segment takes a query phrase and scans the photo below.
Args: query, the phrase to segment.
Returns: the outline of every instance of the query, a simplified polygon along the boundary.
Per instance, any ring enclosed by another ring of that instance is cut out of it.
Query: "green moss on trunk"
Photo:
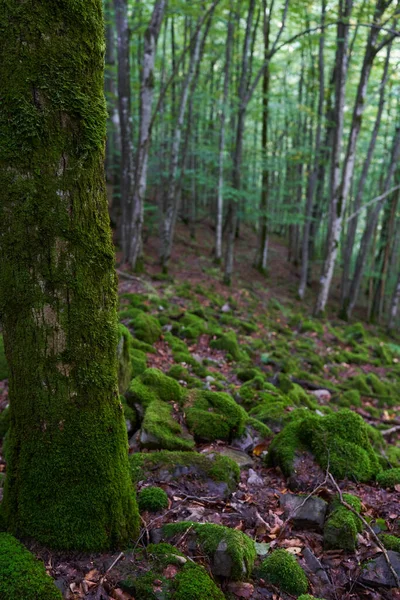
[[[0,2],[0,98],[0,186],[3,194],[0,209],[0,309],[2,314],[6,354],[9,365],[11,425],[8,440],[8,462],[2,514],[9,530],[19,536],[30,536],[52,547],[96,550],[124,544],[138,533],[138,515],[128,467],[127,442],[123,413],[118,396],[117,362],[116,279],[105,189],[103,163],[106,112],[103,91],[104,40],[101,0],[42,0],[38,2]]]

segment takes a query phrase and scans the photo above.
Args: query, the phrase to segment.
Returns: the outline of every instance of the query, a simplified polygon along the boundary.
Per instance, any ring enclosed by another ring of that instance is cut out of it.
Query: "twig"
[[[388,436],[399,431],[400,431],[400,425],[398,425],[396,426],[386,430],[382,431],[381,432],[383,436]]]
[[[386,549],[372,528],[364,518],[349,504],[343,499],[343,494],[336,481],[330,472],[329,477],[331,481],[336,489],[339,495],[340,503],[347,509],[360,519],[364,526],[369,532],[372,536],[375,542],[381,550],[387,563],[388,567],[394,578],[396,586],[400,588],[400,579],[391,562]]]
[[[124,552],[120,552],[120,553],[117,557],[113,562],[109,568],[107,569],[105,574],[106,574],[113,569],[112,568],[116,565],[119,560],[124,557]]]

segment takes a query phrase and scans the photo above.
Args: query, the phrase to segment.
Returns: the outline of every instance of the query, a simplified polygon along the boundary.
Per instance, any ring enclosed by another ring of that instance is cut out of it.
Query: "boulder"
[[[306,497],[288,494],[286,494],[281,496],[280,503],[285,512],[285,516],[287,517],[291,516],[291,521],[295,529],[304,529],[318,531],[322,531],[325,519],[327,508],[327,503],[320,498],[312,496],[305,501]]]
[[[389,568],[384,556],[381,553],[378,557],[365,564],[359,578],[361,583],[368,586],[392,588],[396,587],[396,583],[393,575]],[[400,553],[388,551],[389,560],[398,576],[400,579]]]

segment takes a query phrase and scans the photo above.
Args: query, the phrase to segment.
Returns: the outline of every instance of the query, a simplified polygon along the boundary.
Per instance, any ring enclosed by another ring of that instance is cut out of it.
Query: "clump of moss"
[[[141,341],[151,345],[160,338],[162,331],[160,323],[155,317],[143,311],[137,310],[135,315],[128,324],[133,328],[134,336]]]
[[[349,551],[354,551],[357,544],[357,533],[362,532],[362,523],[360,519],[349,510],[341,504],[337,497],[332,504],[330,515],[326,521],[324,527],[324,546],[328,549],[341,549]],[[349,494],[343,494],[343,500],[346,502],[359,513],[361,512],[361,502],[357,497]]]
[[[4,379],[8,378],[8,366],[5,354],[4,344],[4,340],[2,335],[0,335],[0,380],[4,380]]]
[[[360,481],[369,481],[380,472],[379,459],[372,446],[370,441],[366,424],[360,416],[346,408],[337,413],[333,413],[323,417],[304,411],[294,411],[291,415],[291,420],[277,436],[272,441],[267,459],[272,465],[279,465],[286,475],[290,475],[293,471],[294,460],[297,451],[308,450],[312,452],[317,462],[325,469],[329,463],[332,474],[341,479],[348,477]]]
[[[249,416],[246,422],[246,426],[249,427],[253,428],[261,437],[265,438],[270,437],[272,436],[272,432],[270,428],[266,425],[257,419]]]
[[[237,372],[237,376],[240,381],[245,382],[249,381],[253,379],[257,376],[261,374],[258,368],[245,368],[241,369]]]
[[[224,350],[231,356],[233,360],[238,361],[243,357],[235,332],[230,331],[215,340],[211,340],[210,347],[215,349]]]
[[[189,529],[195,534],[195,539],[197,544],[201,549],[210,559],[213,565],[216,552],[217,552],[220,545],[224,545],[232,563],[231,567],[230,578],[234,580],[241,580],[251,573],[256,556],[255,546],[253,540],[240,531],[225,526],[205,523],[181,522],[168,524],[163,527],[163,533],[168,538],[172,538],[180,535]]]
[[[152,401],[148,406],[145,413],[142,425],[142,431],[140,439],[142,447],[149,448],[173,450],[192,450],[194,447],[194,442],[192,438],[188,436],[184,436],[182,428],[177,421],[175,421],[172,415],[172,407],[166,403],[158,399]]]
[[[347,341],[361,343],[365,343],[367,335],[363,325],[359,322],[355,323],[355,324],[348,326],[344,329],[344,337]]]
[[[141,375],[133,380],[130,386],[127,396],[128,403],[139,403],[146,407],[154,400],[158,399],[166,402],[171,401],[180,402],[183,396],[184,390],[175,379],[169,377],[156,368],[148,368]]]
[[[257,406],[250,410],[249,415],[275,431],[280,431],[290,417],[290,415],[287,409],[291,404],[289,400],[283,398],[279,399],[272,398],[267,400],[265,399]]]
[[[350,379],[348,383],[351,389],[354,389],[359,391],[361,395],[369,395],[371,394],[371,390],[368,384],[367,383],[365,375],[359,375],[355,377],[351,379]]]
[[[118,383],[119,391],[122,395],[128,388],[132,377],[132,367],[130,354],[131,350],[131,335],[128,329],[123,325],[119,323],[118,328],[119,339],[117,348],[118,368]]]
[[[142,489],[138,495],[138,503],[139,511],[142,512],[146,511],[153,512],[157,512],[166,508],[168,508],[169,503],[167,494],[162,488],[156,487],[148,487],[143,489]]]
[[[400,553],[400,538],[396,536],[388,534],[381,534],[379,537],[385,548],[388,550]]]
[[[378,474],[376,478],[377,482],[381,487],[390,488],[394,488],[394,486],[400,484],[400,468],[393,468],[382,472]]]
[[[268,582],[276,586],[281,590],[285,592],[296,596],[305,593],[308,587],[308,583],[306,575],[294,556],[290,554],[284,549],[277,549],[270,554],[262,563],[259,570],[260,576]]]
[[[172,600],[225,600],[225,596],[210,577],[204,568],[188,561],[184,566],[181,572],[175,577],[176,586],[176,590]]]
[[[162,451],[147,453],[135,453],[129,456],[132,472],[132,476],[134,483],[147,479],[149,475],[157,468],[169,471],[172,475],[177,477],[182,475],[183,470],[188,475],[194,475],[201,478],[209,478],[218,482],[226,482],[229,491],[233,490],[239,481],[240,475],[240,470],[238,466],[231,458],[223,456],[218,453],[206,454],[201,454],[196,452],[168,451]]]
[[[310,319],[306,319],[301,321],[300,325],[299,330],[302,333],[310,332],[317,333],[321,335],[323,334],[324,330],[323,331],[323,326],[320,322]]]
[[[187,399],[185,405],[185,414],[187,426],[197,439],[207,441],[212,441],[217,439],[224,440],[228,440],[243,433],[245,423],[247,418],[247,414],[243,408],[237,404],[229,394],[221,392],[213,392],[194,390],[187,395]]]
[[[62,600],[62,595],[46,572],[43,564],[34,558],[30,552],[12,536],[5,533],[0,533],[0,598],[3,600]]]
[[[142,374],[147,368],[147,360],[145,352],[132,348],[130,352],[130,356],[132,372],[132,377],[134,378]]]
[[[339,396],[338,403],[340,406],[349,408],[353,406],[356,407],[361,407],[361,400],[360,391],[356,389],[351,390],[347,390]]]
[[[207,331],[207,325],[205,321],[200,317],[192,313],[187,312],[180,321],[180,327],[179,332],[182,336],[191,340],[199,339],[197,338]]]

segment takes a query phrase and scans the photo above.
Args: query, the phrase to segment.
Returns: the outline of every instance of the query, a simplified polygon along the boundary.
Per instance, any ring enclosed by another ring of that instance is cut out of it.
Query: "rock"
[[[324,389],[318,389],[320,390],[315,390],[310,393],[321,403],[324,404],[330,402],[332,396],[330,392],[328,390]]]
[[[156,544],[160,544],[163,540],[163,532],[162,528],[155,528],[150,531],[150,539],[151,543]]]
[[[231,446],[244,452],[250,452],[260,443],[266,438],[258,432],[253,426],[247,425],[245,429],[244,433],[241,437],[235,438],[232,442]]]
[[[263,480],[254,470],[250,468],[249,471],[249,476],[247,482],[248,485],[252,485],[257,487],[265,485]]]
[[[226,541],[222,540],[218,545],[213,557],[212,571],[215,576],[226,577],[228,578],[231,574],[233,562],[231,557],[228,551],[228,545]]]
[[[220,455],[226,456],[230,458],[237,463],[240,468],[248,467],[253,465],[254,463],[253,459],[246,453],[232,448],[226,447],[219,450]]]
[[[265,557],[268,553],[271,545],[270,543],[262,542],[255,542],[255,546],[257,555],[261,557]]]
[[[227,303],[226,303],[222,306],[221,311],[223,313],[227,313],[231,312],[232,309],[231,308],[229,304]]]
[[[327,507],[327,503],[323,500],[317,497],[309,497],[304,504],[305,497],[287,494],[281,496],[280,501],[281,506],[284,508],[286,517],[291,515],[291,521],[295,529],[305,529],[317,531],[322,531],[326,514]]]
[[[328,576],[320,561],[318,559],[308,547],[305,547],[302,553],[304,560],[306,566],[310,572],[318,578],[323,585],[330,585],[330,581]]]
[[[230,582],[227,587],[229,592],[235,596],[239,598],[252,599],[254,591],[254,587],[251,583],[243,582]]]
[[[383,553],[369,562],[365,563],[359,579],[361,583],[368,586],[393,588],[397,586],[394,578],[383,555]],[[398,576],[400,579],[400,553],[388,551],[389,560]]]

